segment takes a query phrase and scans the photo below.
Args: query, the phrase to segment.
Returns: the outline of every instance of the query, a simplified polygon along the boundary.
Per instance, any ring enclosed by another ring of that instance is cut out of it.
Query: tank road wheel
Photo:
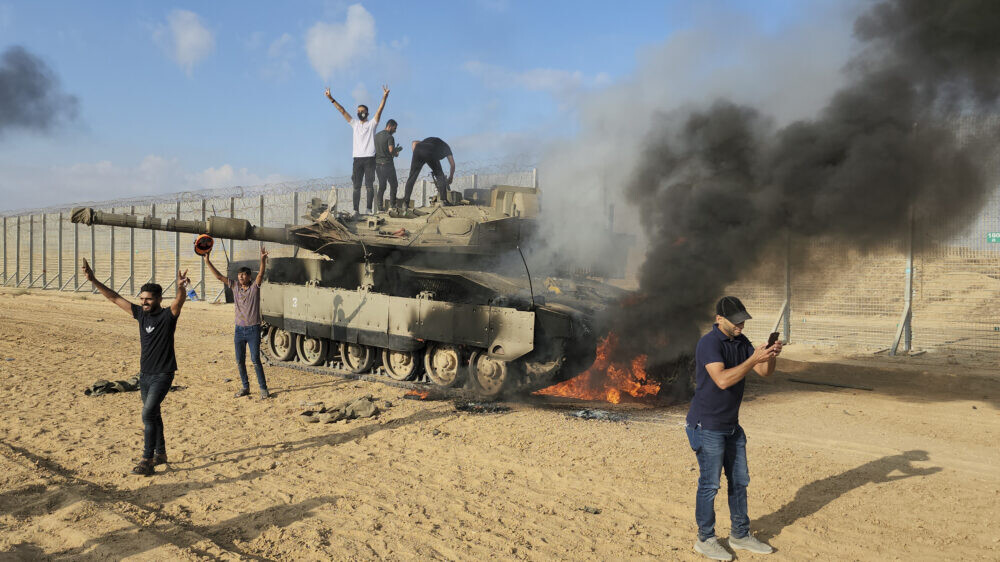
[[[274,358],[280,361],[290,361],[296,356],[295,343],[296,335],[285,330],[272,327],[268,332],[267,349]]]
[[[376,357],[376,353],[372,347],[354,343],[347,343],[341,342],[339,348],[343,363],[346,369],[353,373],[358,374],[368,371],[374,363]]]
[[[321,338],[316,338],[304,336],[300,336],[296,338],[296,348],[299,360],[306,365],[317,366],[324,364],[329,349],[328,340]]]
[[[414,379],[419,372],[421,362],[417,351],[397,351],[386,349],[382,349],[382,363],[389,378],[399,381],[406,381]]]
[[[459,346],[444,344],[429,344],[424,355],[424,362],[428,378],[435,384],[442,387],[453,387],[461,385],[464,381],[464,370],[462,366],[462,355]]]
[[[519,365],[490,358],[485,352],[476,350],[470,357],[469,365],[470,375],[477,391],[486,398],[495,398],[499,396],[508,388],[515,384],[516,374],[519,370]]]

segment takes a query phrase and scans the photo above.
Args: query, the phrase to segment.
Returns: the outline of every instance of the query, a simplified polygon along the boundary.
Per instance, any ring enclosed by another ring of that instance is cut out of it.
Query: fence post
[[[8,279],[7,258],[7,217],[3,215],[2,219],[3,235],[3,284],[6,285]]]
[[[79,273],[80,268],[79,263],[79,249],[78,245],[79,231],[79,223],[73,223],[74,232],[73,241],[73,247],[74,251],[73,258],[74,276],[73,274],[74,286],[74,292],[79,290]]]
[[[151,239],[150,248],[150,256],[151,270],[149,282],[151,283],[155,283],[156,273],[156,230],[150,230]],[[150,216],[155,217],[156,204],[151,204],[151,209]]]
[[[200,272],[201,278],[201,293],[200,297],[203,302],[205,300],[206,286],[206,267],[204,257],[201,260]],[[203,198],[201,202],[201,219],[204,223],[207,219],[207,208],[206,210],[207,201]]]
[[[171,277],[176,279],[177,271],[180,271],[180,232],[175,232],[175,261],[173,271]],[[181,215],[181,202],[179,199],[176,204],[176,212],[175,219],[180,221]],[[176,290],[180,290],[180,287],[175,287]]]
[[[790,317],[792,297],[791,286],[791,269],[790,265],[791,243],[791,234],[789,231],[786,245],[785,268],[785,301],[786,303],[783,317],[784,339],[783,343],[786,344],[790,342],[790,334],[791,324]]]
[[[29,242],[29,248],[28,257],[29,261],[28,268],[28,289],[34,284],[34,278],[33,247],[33,230],[34,216],[33,214],[29,216],[29,234],[28,238]]]
[[[298,214],[299,202],[299,192],[295,191],[293,193],[292,224],[297,225]]]
[[[236,261],[236,251],[234,238],[229,240],[230,256],[230,261]],[[230,197],[230,202],[229,217],[234,219],[235,215],[235,197]],[[226,275],[229,275],[228,270]]]
[[[426,180],[422,179],[421,182],[422,204],[421,206],[426,207],[427,205],[426,181]]]
[[[97,267],[96,256],[96,225],[91,225],[90,240],[91,252],[91,267],[96,271]],[[96,293],[97,291],[95,286],[91,282],[91,292]],[[96,278],[96,273],[95,274],[95,280]]]
[[[265,226],[264,201],[264,196],[263,194],[259,196],[259,224],[262,228]],[[263,247],[263,242],[259,240],[258,246],[259,246],[258,250]]]
[[[131,228],[129,231],[129,294],[133,296],[135,295],[135,235],[135,229]],[[130,214],[135,215],[135,207],[134,205],[130,207]]]
[[[42,217],[42,261],[41,284],[43,291],[47,286],[47,231],[47,214],[43,212]]]
[[[538,188],[537,168],[533,168],[532,171],[532,187],[536,189]]]
[[[58,232],[57,241],[58,251],[57,266],[58,270],[57,277],[58,281],[57,282],[58,290],[62,291],[63,283],[63,214],[60,212],[58,216]]]
[[[896,356],[902,339],[904,352],[911,352],[912,336],[912,304],[913,282],[913,245],[914,223],[913,209],[911,209],[908,223],[907,244],[907,263],[905,271],[905,283],[904,308],[889,355]]]
[[[115,291],[119,290],[118,289],[115,282],[115,238],[114,227],[110,225],[109,230],[110,253],[109,264],[109,282],[108,287]],[[114,207],[112,207],[111,212],[114,213]]]

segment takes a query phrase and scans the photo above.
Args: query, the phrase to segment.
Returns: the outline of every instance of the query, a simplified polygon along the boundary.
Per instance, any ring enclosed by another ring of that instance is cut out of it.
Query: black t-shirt
[[[441,139],[436,137],[429,137],[418,143],[413,154],[417,154],[427,161],[433,160],[438,161],[448,156],[453,155],[449,145]]]
[[[706,365],[718,362],[723,363],[725,370],[743,363],[754,353],[754,346],[743,334],[731,339],[722,332],[716,323],[711,331],[700,339],[697,345],[695,354],[696,370],[696,387],[687,417],[687,423],[692,426],[701,423],[704,429],[719,431],[731,431],[739,424],[739,412],[745,388],[745,378],[726,389],[719,388],[707,372]]]
[[[132,303],[131,308],[133,316],[138,322],[141,347],[140,371],[145,374],[174,373],[177,369],[174,347],[174,336],[177,320],[173,315],[170,309],[161,307],[156,313],[148,313],[142,310],[141,306]]]
[[[390,151],[389,146],[395,147],[395,140],[392,134],[387,130],[382,130],[374,135],[375,152],[376,164],[388,164],[393,162],[394,150]]]

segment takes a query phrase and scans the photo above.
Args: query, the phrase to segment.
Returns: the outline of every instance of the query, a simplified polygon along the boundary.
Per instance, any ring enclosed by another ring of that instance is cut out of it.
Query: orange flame
[[[625,395],[636,398],[656,395],[660,389],[660,384],[650,380],[645,370],[647,358],[645,354],[637,356],[627,363],[614,362],[611,358],[618,345],[618,335],[610,333],[597,345],[595,362],[588,370],[573,378],[550,387],[534,392],[540,395],[561,396],[589,400],[602,400],[615,404],[620,403]]]
[[[418,400],[426,400],[431,395],[430,391],[424,390],[419,391],[417,390],[410,390],[404,394],[403,398]]]

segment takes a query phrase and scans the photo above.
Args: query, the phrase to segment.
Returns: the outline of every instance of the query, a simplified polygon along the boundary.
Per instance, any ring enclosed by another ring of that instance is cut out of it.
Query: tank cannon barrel
[[[197,235],[206,234],[216,238],[243,240],[256,240],[287,244],[292,243],[286,228],[255,226],[245,219],[211,216],[205,221],[111,213],[78,206],[72,210],[71,222],[89,225],[100,225],[188,233]]]

